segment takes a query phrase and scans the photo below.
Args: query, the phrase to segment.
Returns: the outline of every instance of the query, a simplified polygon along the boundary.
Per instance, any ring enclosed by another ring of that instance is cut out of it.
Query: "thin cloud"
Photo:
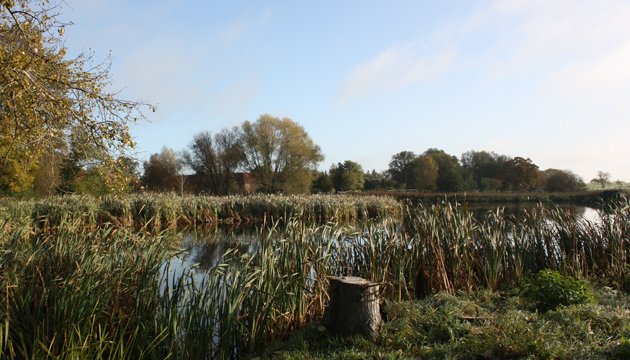
[[[610,103],[610,101],[627,103],[627,97],[630,92],[630,51],[630,40],[627,42],[591,58],[570,62],[549,78],[550,90],[576,100],[595,100]]]
[[[242,16],[234,20],[219,31],[218,39],[223,44],[232,45],[236,43],[248,33],[272,20],[273,15],[271,11],[268,9],[256,16]]]
[[[485,51],[492,51],[495,56],[491,65],[495,72],[510,74],[538,66],[555,71],[575,61],[593,61],[624,45],[630,38],[630,24],[627,20],[630,16],[630,2],[617,0],[569,0],[548,1],[542,0],[519,0],[511,1],[495,0],[463,22],[459,35],[461,42],[469,36],[477,36],[490,34],[493,38],[486,47]]]
[[[450,52],[439,52],[431,54],[415,54],[410,45],[401,46],[395,45],[384,50],[371,59],[356,67],[342,84],[339,93],[341,100],[346,100],[351,97],[360,96],[379,91],[394,91],[406,86],[417,83],[440,74],[447,70],[452,62],[453,56]]]

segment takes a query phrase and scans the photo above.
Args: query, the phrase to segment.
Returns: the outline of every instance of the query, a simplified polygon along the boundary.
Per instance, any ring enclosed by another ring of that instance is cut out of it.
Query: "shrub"
[[[545,269],[539,272],[530,280],[525,283],[523,290],[523,296],[534,302],[537,310],[544,312],[558,308],[560,306],[589,303],[594,301],[594,297],[587,283],[569,276],[562,275],[558,271]]]

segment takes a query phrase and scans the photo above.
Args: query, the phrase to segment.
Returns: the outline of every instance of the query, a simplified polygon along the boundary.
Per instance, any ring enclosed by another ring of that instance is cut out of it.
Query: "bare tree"
[[[231,129],[224,129],[213,136],[210,132],[203,132],[195,135],[193,141],[190,145],[188,151],[183,152],[183,160],[186,166],[193,170],[201,182],[201,186],[214,194],[222,195],[230,193],[235,187],[235,173],[244,158],[244,153],[239,134],[239,129],[235,127]]]
[[[604,189],[610,180],[611,176],[610,173],[601,170],[597,172],[597,177],[590,181],[592,182],[600,184],[603,190]]]

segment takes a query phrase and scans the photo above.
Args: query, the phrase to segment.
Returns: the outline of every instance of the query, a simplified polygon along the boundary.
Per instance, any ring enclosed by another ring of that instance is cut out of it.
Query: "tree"
[[[503,185],[502,181],[496,178],[489,178],[485,177],[483,178],[482,178],[480,183],[480,187],[482,191],[496,191],[500,189]]]
[[[611,177],[610,173],[601,170],[597,172],[597,177],[591,180],[591,182],[597,183],[599,183],[603,190],[609,182],[611,178]]]
[[[211,193],[219,195],[229,194],[235,187],[235,173],[244,158],[244,154],[243,147],[241,142],[238,128],[235,127],[231,129],[224,129],[220,132],[214,135],[208,132],[203,132],[195,135],[193,141],[190,145],[188,151],[183,152],[183,160],[185,165],[192,169],[201,181],[201,185],[204,189],[208,189]]]
[[[180,177],[180,172],[182,168],[182,163],[175,151],[166,147],[163,147],[160,153],[151,154],[150,160],[143,163],[144,171],[142,179],[143,184],[151,191],[179,191],[182,185]]]
[[[63,154],[55,149],[51,149],[51,151],[42,153],[37,170],[33,174],[34,178],[33,189],[36,196],[48,196],[57,194],[61,179],[61,170],[62,162],[64,157]]]
[[[374,169],[370,172],[366,172],[364,175],[364,190],[392,189],[396,187],[396,184],[389,175],[387,171],[383,172],[376,172]]]
[[[387,172],[396,183],[397,183],[399,187],[405,188],[409,188],[413,187],[412,183],[413,183],[411,171],[411,165],[413,161],[417,156],[413,152],[407,151],[402,151],[392,156]]]
[[[505,180],[512,190],[517,191],[526,191],[535,187],[537,183],[539,175],[538,166],[533,163],[530,158],[516,157],[504,163],[504,176]]]
[[[438,164],[431,156],[424,155],[418,157],[412,161],[410,175],[413,182],[413,187],[420,191],[432,191],[436,189],[437,185],[437,181],[439,173]]]
[[[540,173],[540,176],[543,189],[548,192],[572,192],[584,190],[585,185],[582,179],[577,175],[568,170],[548,169]]]
[[[69,143],[69,137],[76,131],[84,132],[86,144],[98,146],[102,150],[97,160],[107,165],[103,168],[115,169],[115,160],[134,145],[129,132],[128,124],[143,117],[141,109],[149,104],[118,98],[117,93],[106,90],[110,83],[108,61],[96,63],[91,53],[82,53],[73,58],[68,58],[63,37],[64,25],[56,20],[56,15],[45,7],[48,1],[18,2],[4,0],[0,4],[0,188],[5,192],[17,192],[31,186],[34,178],[33,174],[44,152],[61,142]]]
[[[436,163],[438,167],[438,177],[436,183],[437,190],[443,192],[453,192],[462,191],[464,187],[464,181],[460,164],[457,157],[450,155],[439,149],[429,149],[423,154],[426,156],[430,156]]]
[[[246,121],[242,124],[241,137],[245,154],[243,168],[253,174],[259,190],[267,193],[282,192],[295,193],[308,192],[312,181],[312,171],[323,158],[320,148],[312,140],[302,126],[288,118],[281,119],[265,114],[254,123]]]
[[[363,190],[364,186],[364,174],[361,165],[355,162],[347,160],[342,163],[338,163],[337,165],[333,165],[330,170],[330,174],[334,188],[338,191]]]
[[[472,178],[475,182],[478,188],[482,190],[497,190],[497,185],[500,187],[502,183],[502,175],[503,164],[509,160],[509,157],[505,155],[500,155],[493,152],[471,150],[461,155],[461,163],[462,169],[466,177]]]
[[[314,176],[314,180],[312,184],[311,191],[313,193],[329,193],[333,191],[334,187],[331,178],[327,172],[316,172],[316,175]]]

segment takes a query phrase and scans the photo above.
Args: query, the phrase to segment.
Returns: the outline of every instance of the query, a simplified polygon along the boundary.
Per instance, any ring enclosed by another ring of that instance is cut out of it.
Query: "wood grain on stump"
[[[359,277],[349,276],[342,277],[329,277],[330,286],[329,290],[330,300],[325,312],[324,320],[324,324],[327,329],[332,332],[344,336],[350,336],[356,334],[361,334],[372,338],[376,337],[381,321],[379,301],[379,284],[367,280]]]

